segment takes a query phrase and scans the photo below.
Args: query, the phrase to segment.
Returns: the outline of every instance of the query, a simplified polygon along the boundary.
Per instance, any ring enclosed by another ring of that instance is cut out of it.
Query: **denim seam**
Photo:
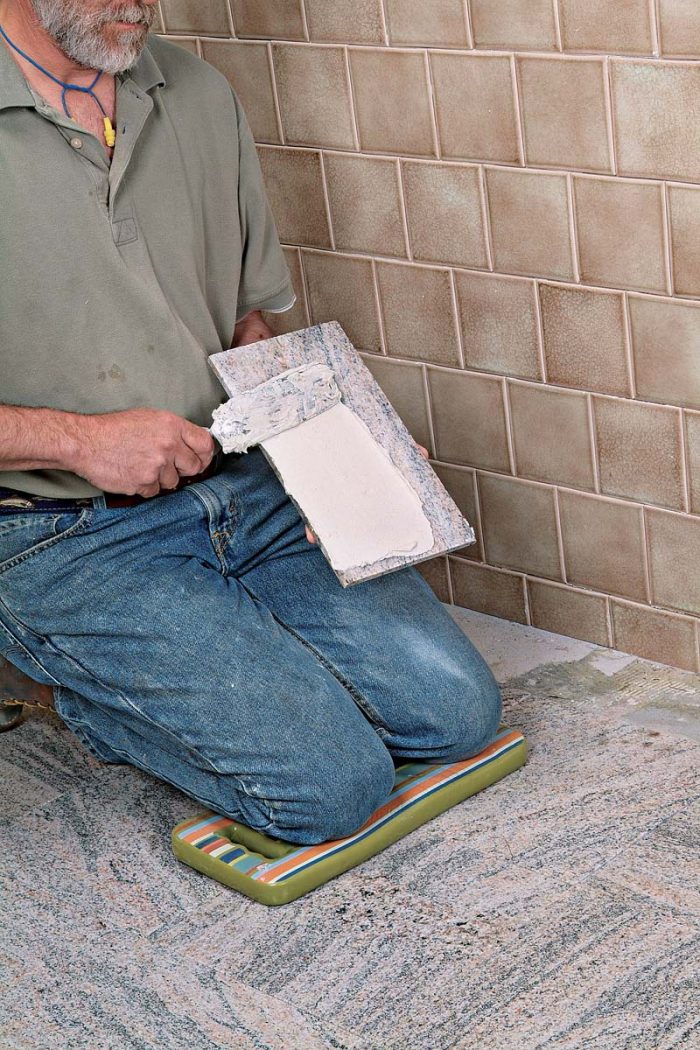
[[[122,755],[127,759],[128,763],[155,777],[160,780],[166,782],[180,791],[189,794],[189,790],[176,782],[160,773],[156,773],[138,760],[134,759],[130,753],[122,748],[105,745],[116,754]],[[264,830],[274,827],[274,819],[267,806],[266,801],[250,794],[236,774],[225,774],[235,780],[245,795],[256,803],[264,805],[270,818],[265,826]],[[203,795],[199,795],[198,802],[203,805],[207,805],[215,812],[219,812],[219,804]],[[76,725],[89,731],[91,730],[90,724],[78,719],[71,719],[70,726]]]
[[[205,509],[207,514],[209,540],[220,567],[220,575],[227,576],[230,570],[225,557],[225,549],[230,541],[238,523],[238,509],[232,496],[228,504],[232,519],[227,527],[216,529],[215,520],[219,512],[219,508],[212,499],[207,498],[207,490],[202,484],[201,488],[190,487],[184,490],[194,496]]]
[[[76,534],[84,529],[92,518],[92,509],[83,510],[74,524],[56,536],[52,536],[31,547],[17,555],[0,564],[0,575],[13,568],[39,553],[49,548],[63,539]]]
[[[35,665],[40,671],[48,677],[55,686],[60,686],[60,683],[48,671],[42,664],[26,647],[19,638],[16,637],[4,623],[0,620],[0,628],[25,655],[31,663]],[[3,603],[0,603],[6,609]]]
[[[279,626],[285,630],[304,646],[336,679],[351,695],[362,712],[374,723],[374,727],[380,736],[389,732],[388,727],[384,725],[379,715],[363,695],[358,692],[356,688],[327,658],[302,636],[277,616],[269,607],[265,606]],[[260,598],[246,585],[241,580],[237,581],[247,590],[256,601],[261,602]]]

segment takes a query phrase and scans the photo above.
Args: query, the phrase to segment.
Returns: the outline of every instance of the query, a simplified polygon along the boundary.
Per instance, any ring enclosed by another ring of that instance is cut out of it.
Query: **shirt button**
[[[70,144],[74,149],[79,150],[83,147],[83,143],[82,139],[78,137],[75,137],[70,140]]]

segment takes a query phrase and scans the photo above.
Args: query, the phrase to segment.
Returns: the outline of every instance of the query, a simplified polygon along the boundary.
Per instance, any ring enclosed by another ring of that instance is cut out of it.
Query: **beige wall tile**
[[[436,457],[444,461],[510,472],[502,388],[501,380],[467,373],[429,369],[428,376],[436,441]]]
[[[521,56],[517,59],[521,92],[526,159],[529,165],[563,167],[597,171],[611,171],[612,167],[608,142],[603,62],[599,60],[544,58]]]
[[[546,486],[536,485],[520,480],[479,473],[477,481],[481,508],[484,546],[486,560],[494,565],[521,570],[548,578],[561,579],[555,512],[554,490]]]
[[[542,174],[489,167],[486,171],[495,268],[505,272],[566,278],[573,278],[572,254],[569,227],[566,176],[555,174]]]
[[[277,121],[273,92],[272,80],[268,60],[267,47],[265,43],[203,40],[202,45],[204,58],[223,73],[234,88],[245,110],[247,118],[256,141],[277,143],[281,142]]]
[[[204,33],[212,35],[221,35],[228,36],[230,32],[226,0],[161,0],[166,32]]]
[[[544,342],[548,379],[554,384],[623,395],[630,395],[624,337],[624,303],[621,295],[541,284],[539,288],[543,320]]]
[[[594,415],[602,492],[677,509],[683,508],[683,471],[679,412],[674,409],[608,398],[593,397]]]
[[[655,603],[692,613],[700,614],[700,524],[700,519],[664,511],[648,510],[647,514],[652,590],[652,596]]]
[[[379,262],[376,267],[384,321],[387,353],[393,356],[413,358],[445,365],[460,366],[458,341],[454,318],[449,271]]]
[[[527,579],[532,625],[543,630],[593,642],[603,646],[608,646],[608,639],[605,598],[537,580]]]
[[[344,0],[305,0],[306,11],[309,34],[312,41],[333,41],[351,43],[382,44],[384,40],[381,12],[381,0],[354,0],[351,4]]]
[[[449,560],[455,605],[523,624],[527,623],[522,576],[485,567],[456,558],[452,556]]]
[[[230,0],[237,35],[243,37],[250,36],[277,39],[297,39],[301,40],[305,39],[301,8],[301,0]]]
[[[291,275],[294,289],[297,299],[292,309],[281,313],[264,312],[263,315],[266,322],[276,335],[297,331],[308,326],[310,322],[307,316],[305,302],[303,279],[298,248],[283,247],[285,258]]]
[[[457,272],[455,276],[459,312],[461,321],[465,362],[465,367],[526,378],[540,379],[537,328],[536,289],[533,281],[480,274]]]
[[[660,185],[614,179],[603,179],[578,177],[573,180],[582,280],[593,284],[650,291],[666,292],[663,193]]]
[[[193,54],[199,55],[196,39],[188,38],[177,36],[166,36],[165,38],[171,43],[176,45]]]
[[[428,3],[423,0],[385,0],[390,43],[397,45],[402,44],[424,46],[455,47],[468,47],[466,28],[465,11],[463,0],[432,0]]]
[[[700,413],[684,411],[687,444],[690,498],[690,510],[700,515]]]
[[[363,355],[363,361],[371,372],[411,434],[415,441],[427,448],[434,455],[434,450],[431,437],[422,366],[414,364],[393,361],[380,357]]]
[[[676,294],[700,297],[700,188],[670,186],[668,190],[672,248],[674,290]]]
[[[450,599],[449,593],[448,578],[447,558],[437,558],[417,564],[416,567],[441,602],[449,603]]]
[[[447,158],[459,158],[519,163],[518,139],[510,62],[507,56],[453,55],[433,52],[430,57],[435,95],[437,121],[443,156]]]
[[[663,54],[693,57],[700,57],[700,6],[696,0],[658,0],[659,10],[661,50]]]
[[[331,244],[325,207],[319,154],[314,152],[266,147],[258,150],[267,192],[276,222],[280,239],[289,243],[328,248]]]
[[[433,164],[426,162],[404,162],[402,166],[409,234],[413,255],[418,260],[451,263],[455,265],[486,268],[488,264],[478,167]]]
[[[594,489],[593,457],[586,394],[551,389],[519,383],[509,384],[516,467],[517,476],[543,481],[556,482],[586,489]]]
[[[565,562],[568,582],[639,600],[646,600],[644,543],[640,508],[610,501],[602,498],[561,490],[559,496]]]
[[[553,49],[557,46],[552,2],[547,0],[471,0],[472,22],[476,47],[497,48]]]
[[[351,49],[349,53],[361,149],[370,151],[431,156],[435,155],[427,75],[422,53],[384,50]]]
[[[350,90],[343,48],[304,46],[293,44],[274,44],[273,59],[281,115],[286,141],[291,144],[318,145],[350,150],[355,148]]]
[[[302,256],[308,291],[312,325],[334,320],[340,323],[356,348],[378,353],[382,350],[371,261],[346,257],[332,253],[304,252]]]
[[[697,669],[694,634],[694,620],[663,613],[647,607],[612,600],[611,607],[615,649],[638,655],[646,659],[693,671]]]
[[[597,51],[617,53],[650,53],[652,49],[649,0],[578,0],[559,0],[563,48],[568,50]]]
[[[324,158],[333,228],[337,248],[344,251],[373,252],[381,255],[406,256],[406,246],[402,216],[398,173],[395,160],[326,154]]]
[[[697,133],[697,114],[700,110],[700,66],[694,65],[612,60],[613,103],[620,174],[661,176],[700,181],[700,138]]]
[[[474,530],[477,542],[459,551],[459,556],[472,559],[483,560],[483,549],[481,541],[476,503],[475,484],[475,473],[471,470],[444,464],[434,463],[433,468],[461,512]]]
[[[700,407],[700,308],[687,303],[639,298],[630,296],[630,313],[638,396],[643,399],[693,408]]]

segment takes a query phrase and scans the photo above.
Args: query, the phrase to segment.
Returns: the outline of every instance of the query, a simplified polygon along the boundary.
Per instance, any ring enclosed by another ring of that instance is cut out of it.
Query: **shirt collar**
[[[35,99],[21,71],[4,41],[0,38],[0,111],[6,108],[19,107],[36,108]],[[165,86],[165,79],[148,46],[147,46],[134,66],[122,76],[126,79],[130,79],[146,93],[155,86]]]

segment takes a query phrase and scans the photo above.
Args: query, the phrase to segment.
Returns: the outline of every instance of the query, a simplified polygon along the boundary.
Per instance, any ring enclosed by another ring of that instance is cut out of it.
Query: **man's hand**
[[[318,541],[315,535],[311,530],[307,524],[305,527],[306,537],[309,543],[314,544]],[[416,443],[421,455],[427,460],[430,458],[430,453],[425,447],[417,443]]]
[[[208,431],[171,412],[146,408],[140,408],[99,415],[72,416],[76,452],[68,468],[104,491],[149,497],[157,495],[162,489],[174,491],[182,477],[194,476],[204,470],[210,463],[215,450],[214,440]]]
[[[235,327],[232,348],[240,346],[246,345],[273,337],[274,333],[265,322],[260,311],[253,311],[237,322]]]

